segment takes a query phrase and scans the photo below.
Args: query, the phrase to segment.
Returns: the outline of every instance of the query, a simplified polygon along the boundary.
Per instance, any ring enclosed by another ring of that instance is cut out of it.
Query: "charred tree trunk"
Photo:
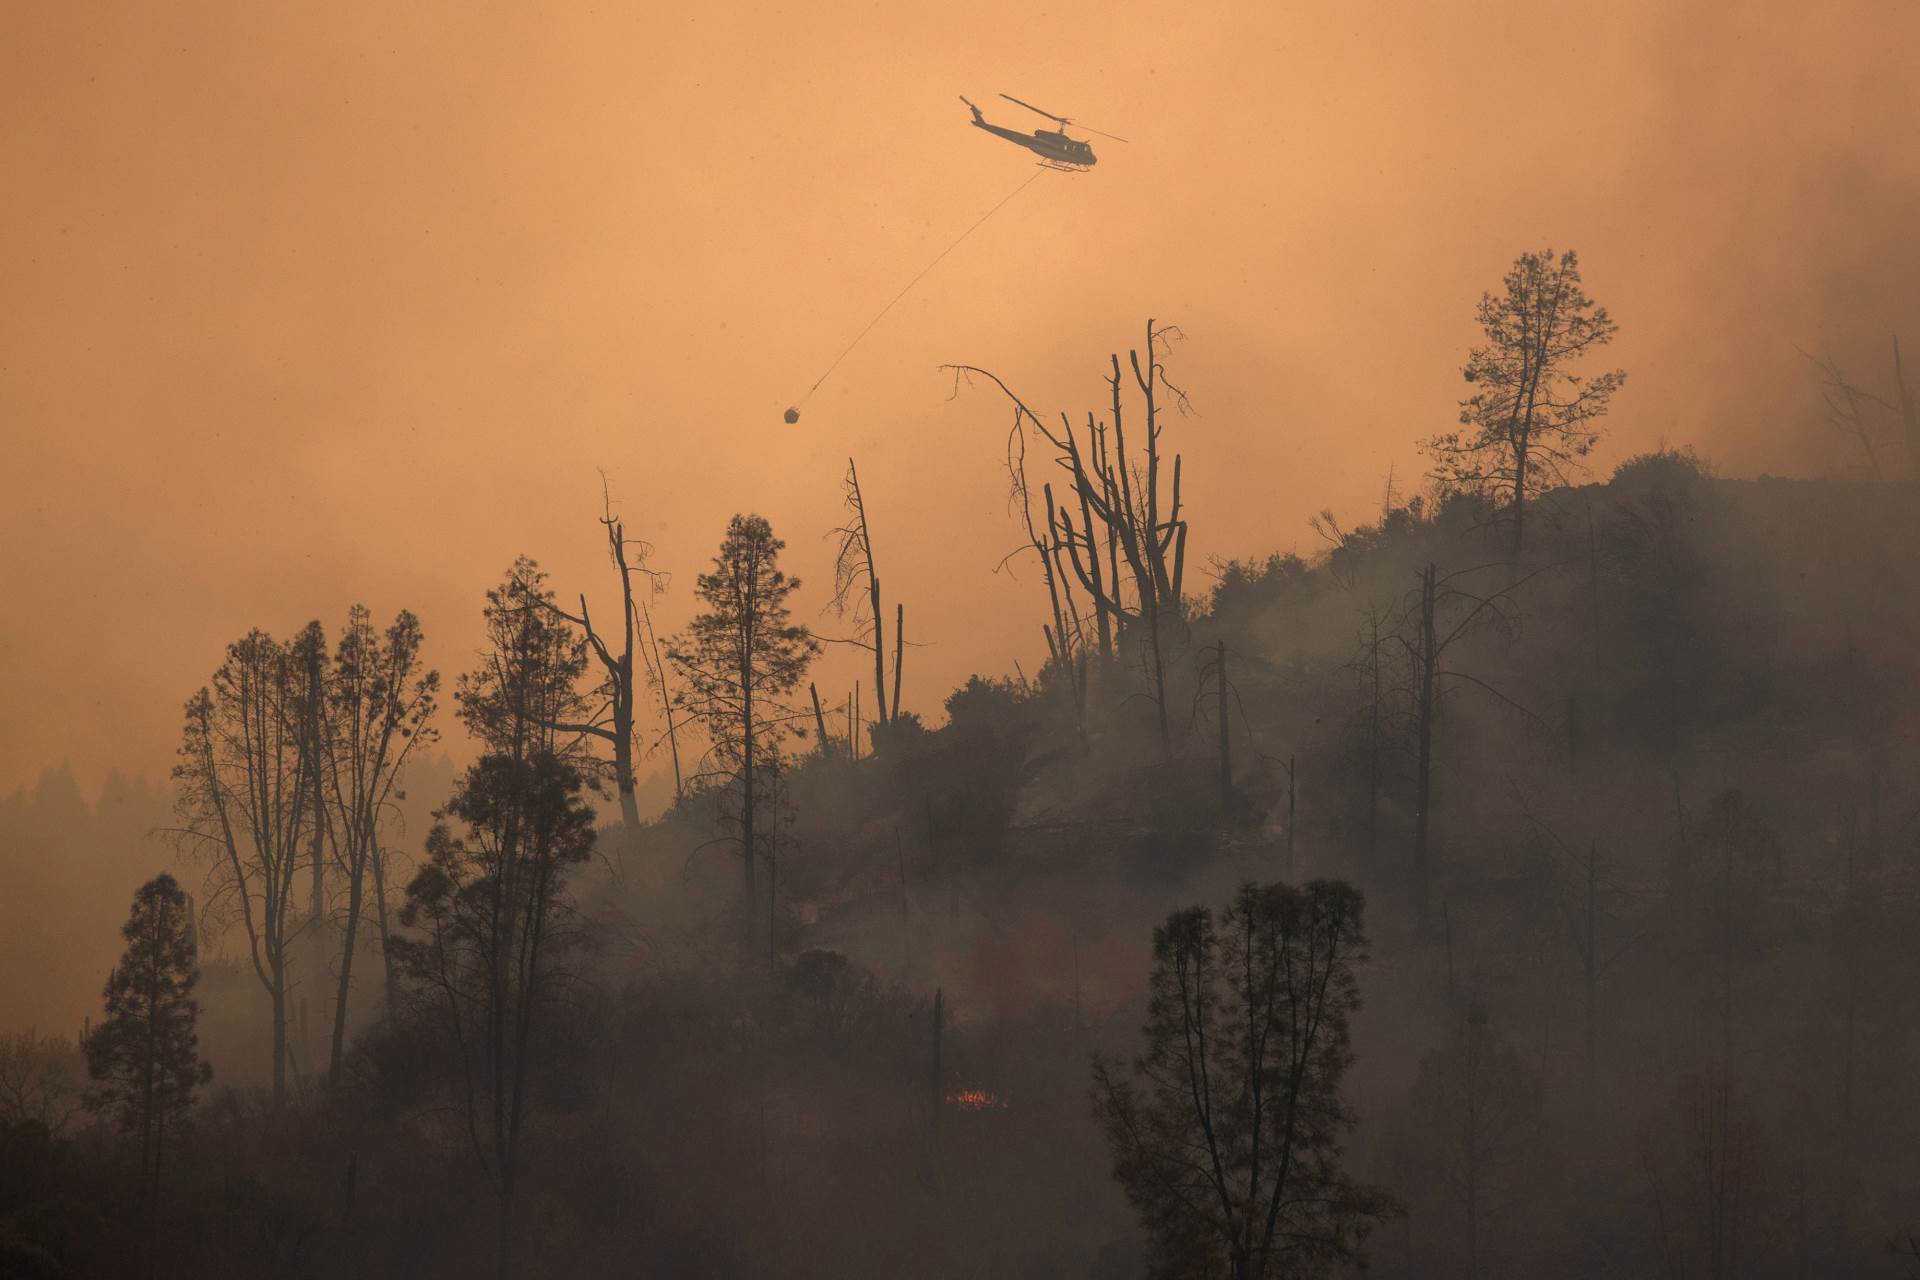
[[[942,989],[937,988],[932,1014],[932,1031],[929,1081],[930,1131],[937,1137],[941,1112],[944,1101],[942,1059],[942,1040],[944,1021],[944,998]]]
[[[1512,562],[1517,565],[1522,555],[1526,498],[1526,489],[1528,465],[1528,441],[1523,433],[1517,442],[1514,450],[1515,464],[1515,479],[1512,509],[1513,525]]]
[[[681,761],[677,741],[677,722],[674,715],[673,702],[667,684],[667,669],[652,622],[650,610],[643,601],[641,605],[641,615],[646,631],[646,642],[651,656],[650,665],[658,686],[662,711],[674,774],[675,800],[676,805],[684,798],[684,785]]]
[[[1577,691],[1570,690],[1567,695],[1566,726],[1568,769],[1570,779],[1577,779],[1580,763],[1581,729]]]
[[[869,584],[870,606],[873,612],[873,644],[876,679],[876,723],[884,725],[888,720],[886,695],[884,629],[879,579],[870,576]]]
[[[158,1250],[157,1229],[162,1182],[165,1130],[165,1114],[164,1107],[156,1117],[150,1181],[147,1190],[147,1223],[149,1246],[157,1257]],[[153,1275],[155,1257],[149,1257],[148,1275]]]
[[[1844,1021],[1841,1079],[1841,1136],[1843,1156],[1850,1155],[1854,1112],[1854,1087],[1858,991],[1860,972],[1859,959],[1860,925],[1857,890],[1857,815],[1850,814],[1848,825],[1846,884],[1843,912],[1845,921],[1842,932],[1844,989],[1843,997]]]
[[[160,1038],[161,998],[160,985],[161,972],[157,963],[148,967],[146,988],[146,1043],[141,1063],[142,1074],[141,1115],[142,1127],[141,1170],[144,1176],[155,1162],[157,1107],[156,1071]],[[164,933],[165,910],[155,912],[149,936],[150,954],[159,955]],[[152,1225],[153,1204],[150,1196],[147,1205],[150,1230]]]
[[[776,756],[769,791],[773,812],[769,823],[767,861],[768,867],[767,958],[770,971],[777,971],[779,943],[778,918],[778,892],[780,813],[783,783],[778,761]]]
[[[1216,682],[1219,701],[1218,716],[1221,804],[1224,813],[1231,815],[1236,807],[1232,778],[1232,768],[1229,711],[1229,687],[1225,645],[1223,639],[1217,643],[1216,662]]]
[[[1909,454],[1910,478],[1920,482],[1920,409],[1906,383],[1897,334],[1893,339],[1893,360],[1897,395]]]
[[[1137,625],[1147,633],[1136,638],[1163,754],[1171,756],[1167,666],[1168,628],[1180,625],[1187,523],[1182,515],[1181,458],[1175,453],[1163,506],[1161,397],[1164,388],[1180,394],[1166,379],[1160,356],[1174,331],[1147,321],[1145,362],[1131,349],[1127,364],[1145,407],[1145,433],[1135,455],[1128,455],[1122,367],[1117,352],[1110,356],[1110,421],[1102,423],[1089,413],[1084,436],[1065,413],[1057,429],[1040,418],[994,375],[972,366],[954,366],[957,372],[990,377],[1016,406],[1015,427],[1009,439],[1009,469],[1022,504],[1029,541],[1040,558],[1053,618],[1048,637],[1050,658],[1067,666],[1084,640],[1071,599],[1071,581],[1076,579],[1091,599],[1095,637],[1103,661],[1118,651],[1122,638]],[[1071,480],[1072,505],[1055,500],[1050,484],[1042,486],[1046,507],[1044,536],[1031,515],[1024,443],[1030,429],[1057,451],[1055,461]]]
[[[1086,492],[1081,486],[1077,486],[1082,527],[1088,533],[1087,560],[1088,585],[1094,604],[1097,641],[1102,662],[1109,662],[1113,655],[1113,629],[1114,608],[1105,595],[1107,584],[1111,582],[1117,595],[1117,545],[1115,535],[1109,530],[1108,546],[1109,564],[1107,572],[1103,574],[1099,549],[1092,536],[1095,526]]]
[[[901,901],[903,948],[903,972],[910,981],[913,971],[913,932],[911,914],[911,903],[904,854],[904,845],[897,825],[894,830]]]
[[[883,596],[871,534],[870,523],[854,460],[850,457],[844,483],[844,504],[849,514],[849,522],[838,530],[840,541],[835,564],[835,609],[845,612],[849,595],[864,581],[872,631],[870,645],[873,657],[875,680],[875,725],[883,729],[898,716],[903,648],[904,606],[897,603],[891,704],[888,697],[888,688]]]
[[[385,1011],[389,1017],[398,1006],[399,996],[399,982],[396,964],[389,945],[391,937],[391,919],[385,875],[384,853],[376,847],[369,855],[374,880],[376,921],[381,947],[383,968]]]
[[[1370,611],[1369,620],[1368,670],[1370,681],[1367,732],[1367,797],[1366,828],[1367,848],[1370,861],[1378,857],[1379,802],[1382,779],[1382,681],[1378,614]]]
[[[1067,614],[1062,602],[1063,576],[1059,570],[1057,548],[1051,545],[1034,530],[1029,514],[1027,527],[1030,541],[1041,561],[1044,583],[1047,587],[1052,622],[1050,631],[1044,623],[1042,632],[1046,633],[1050,661],[1063,665],[1069,660]],[[1052,496],[1051,485],[1043,485],[1043,496],[1051,513]]]
[[[633,586],[634,573],[648,573],[644,562],[649,549],[643,544],[628,544],[622,523],[611,516],[610,501],[606,499],[601,522],[606,531],[609,555],[619,575],[622,599],[622,627],[620,648],[616,654],[595,628],[584,592],[579,596],[580,614],[569,614],[547,599],[537,599],[537,603],[580,628],[605,675],[606,718],[586,723],[549,722],[544,728],[601,739],[610,748],[616,793],[621,811],[624,838],[616,845],[615,868],[620,867],[624,850],[636,837],[641,821],[638,811],[634,748],[634,730],[636,705],[635,660],[638,609]],[[666,699],[663,667],[660,680],[670,739],[675,735],[671,708]],[[679,792],[678,740],[674,741],[676,796]],[[638,549],[634,558],[629,556],[630,545]]]
[[[1288,788],[1286,840],[1286,881],[1293,883],[1296,877],[1296,813],[1297,779],[1295,757],[1290,755],[1287,762]]]
[[[284,955],[277,952],[269,961],[273,980],[271,992],[271,1019],[273,1039],[272,1074],[272,1102],[276,1111],[285,1103],[287,1079],[287,1044],[288,1028],[285,962]]]
[[[1423,569],[1420,611],[1420,641],[1418,649],[1416,809],[1414,845],[1414,888],[1416,927],[1423,938],[1429,936],[1431,788],[1435,680],[1438,657],[1435,618],[1435,567],[1430,563]]]
[[[1466,1041],[1466,1125],[1464,1159],[1464,1203],[1466,1222],[1466,1259],[1468,1280],[1476,1280],[1478,1275],[1479,1211],[1481,1180],[1480,1158],[1483,1145],[1479,1114],[1478,1071],[1482,1032],[1477,1009],[1468,1014],[1469,1029]]]
[[[634,731],[635,689],[634,684],[635,614],[631,566],[627,560],[623,526],[616,522],[608,525],[609,549],[619,570],[622,595],[623,648],[614,660],[596,638],[592,643],[607,669],[612,706],[612,742],[616,788],[628,843],[635,838],[641,823],[637,807],[634,755]],[[587,614],[584,594],[581,599],[583,621]]]
[[[632,684],[631,653],[621,661],[618,679],[624,683],[629,692],[615,719],[613,745],[616,787],[623,824],[630,840],[642,822],[637,807],[637,783],[635,773],[631,692]]]
[[[744,876],[745,950],[748,955],[753,953],[757,900],[755,878],[755,754],[757,729],[753,696],[754,674],[751,659],[754,647],[750,635],[741,650],[742,659],[739,677],[742,694],[741,726],[742,738],[741,787],[742,797],[741,820],[741,848]]]
[[[901,712],[901,685],[904,642],[904,603],[896,602],[896,622],[894,634],[895,648],[893,670],[892,711],[893,717],[897,719]]]
[[[325,890],[326,841],[328,827],[325,800],[323,763],[327,754],[325,710],[326,686],[321,667],[322,649],[316,644],[307,650],[307,705],[304,710],[303,747],[311,755],[311,818],[313,829],[309,850],[311,869],[311,894],[307,927],[313,933],[307,944],[316,988],[325,969],[328,947],[326,923],[327,905]],[[303,1053],[310,1048],[302,1027]],[[344,998],[339,1007],[343,1015],[345,1006]]]
[[[329,1050],[328,1080],[329,1086],[338,1084],[344,1058],[347,1015],[351,985],[352,962],[357,944],[359,924],[363,908],[364,880],[363,869],[350,869],[348,880],[348,906],[343,928],[342,954],[337,980]]]
[[[1585,946],[1582,954],[1584,987],[1584,1060],[1589,1093],[1593,1089],[1597,1051],[1597,987],[1599,971],[1599,960],[1597,944],[1597,841],[1590,841],[1586,882],[1585,921]]]
[[[816,732],[819,752],[824,757],[830,757],[832,753],[832,744],[826,728],[820,700],[817,689],[817,684],[810,682],[809,689],[816,725]]]
[[[1150,653],[1155,690],[1154,699],[1162,756],[1171,759],[1171,741],[1168,713],[1164,655],[1162,645],[1162,630],[1158,605],[1150,606],[1148,621]]]

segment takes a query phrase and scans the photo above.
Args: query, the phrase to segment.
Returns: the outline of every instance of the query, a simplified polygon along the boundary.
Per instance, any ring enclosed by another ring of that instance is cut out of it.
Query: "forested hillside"
[[[953,689],[936,726],[899,710],[906,610],[882,595],[852,467],[837,595],[875,674],[860,708],[809,678],[822,641],[788,609],[828,588],[787,578],[768,522],[738,516],[695,591],[707,612],[682,634],[653,633],[647,574],[611,514],[607,546],[626,607],[573,603],[524,557],[483,598],[488,648],[448,690],[419,663],[417,619],[242,639],[191,702],[171,794],[120,781],[94,806],[60,775],[5,802],[8,843],[41,852],[7,908],[17,964],[46,949],[33,920],[61,894],[96,905],[87,962],[42,991],[56,1010],[110,966],[120,895],[163,866],[199,895],[166,946],[198,950],[199,1042],[179,1041],[178,1098],[124,1104],[149,1119],[138,1167],[86,1086],[74,1027],[9,1037],[0,1065],[9,1146],[0,1249],[17,1274],[109,1274],[149,1258],[156,1274],[408,1275],[1167,1276],[1356,1271],[1415,1276],[1867,1275],[1914,1263],[1920,1115],[1910,1083],[1920,1045],[1920,791],[1917,786],[1920,505],[1911,483],[1722,478],[1686,449],[1631,457],[1601,483],[1539,483],[1515,493],[1456,481],[1383,503],[1364,523],[1314,518],[1312,554],[1190,564],[1179,405],[1151,327],[1145,357],[1113,362],[1109,415],[1054,428],[1012,394],[1016,519],[1024,513],[1041,666]],[[1287,1085],[1282,1145],[1261,1155],[1258,1086],[1212,1113],[1195,1035],[1253,1007],[1257,959],[1291,1057],[1263,1066],[1261,1036],[1216,1043],[1213,1070]],[[1224,1184],[1296,1188],[1264,1244]],[[435,743],[458,721],[474,763],[457,770]],[[643,807],[638,760],[673,794]],[[1187,1197],[1218,1179],[1225,1219]],[[110,1041],[82,1032],[98,1080]]]

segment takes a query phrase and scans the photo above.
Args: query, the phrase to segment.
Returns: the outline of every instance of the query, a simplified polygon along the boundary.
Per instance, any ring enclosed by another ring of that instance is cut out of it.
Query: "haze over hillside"
[[[12,299],[0,326],[11,488],[0,514],[9,596],[41,603],[0,620],[1,690],[0,790],[68,761],[83,784],[170,767],[182,702],[246,626],[286,631],[354,603],[421,614],[436,667],[463,669],[479,641],[471,585],[529,550],[570,594],[597,581],[600,479],[679,586],[658,603],[668,629],[683,623],[717,529],[742,505],[772,518],[802,579],[825,583],[844,458],[860,457],[896,579],[923,582],[909,705],[927,717],[969,673],[1033,669],[1040,647],[1023,584],[993,570],[1018,537],[1005,513],[998,416],[935,370],[959,359],[1002,371],[1035,406],[1082,411],[1103,356],[1153,315],[1191,335],[1180,366],[1200,409],[1188,483],[1214,514],[1194,530],[1196,561],[1296,545],[1304,515],[1330,505],[1350,522],[1373,510],[1389,467],[1405,489],[1424,468],[1413,442],[1452,421],[1474,302],[1522,247],[1577,246],[1594,290],[1624,323],[1617,358],[1635,377],[1613,414],[1603,465],[1666,441],[1693,443],[1729,474],[1830,474],[1855,465],[1836,449],[1796,346],[1834,353],[1864,381],[1917,296],[1909,214],[1920,202],[1911,4],[1888,0],[1836,9],[1665,5],[1201,8],[1174,22],[1155,4],[990,4],[965,9],[659,5],[479,14],[468,6],[348,4],[308,13],[216,2],[131,18],[115,3],[13,7],[0,21],[0,160],[25,195],[0,209],[0,264]],[[948,258],[852,354],[793,429],[778,416],[897,289],[1032,170],[1029,156],[971,129],[957,93],[985,103],[1003,90],[1123,136],[1089,175],[1048,174]]]
[[[84,2],[0,14],[0,241],[3,584],[0,677],[0,1276],[559,1278],[1314,1280],[1790,1280],[1920,1274],[1920,411],[1918,7],[1353,5],[617,6],[124,6]]]

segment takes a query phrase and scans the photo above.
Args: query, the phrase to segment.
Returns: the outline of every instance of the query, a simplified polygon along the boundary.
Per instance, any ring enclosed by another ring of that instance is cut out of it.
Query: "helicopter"
[[[1056,122],[1060,130],[1037,130],[1030,134],[986,122],[980,108],[963,96],[959,99],[969,107],[973,114],[972,125],[1032,151],[1041,156],[1043,165],[1064,172],[1084,172],[1098,162],[1094,152],[1086,141],[1069,137],[1063,130],[1072,122],[1069,118],[1061,117],[1001,92],[1000,97]],[[1128,140],[1098,130],[1086,129],[1091,133],[1123,142]]]

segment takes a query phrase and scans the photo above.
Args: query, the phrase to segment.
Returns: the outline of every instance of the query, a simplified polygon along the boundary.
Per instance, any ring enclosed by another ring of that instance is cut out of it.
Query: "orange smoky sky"
[[[1101,403],[1106,352],[1138,341],[1148,316],[1184,329],[1170,364],[1199,413],[1177,423],[1198,560],[1304,546],[1309,512],[1367,518],[1392,467],[1404,489],[1422,472],[1416,441],[1452,424],[1476,298],[1523,249],[1577,247],[1591,292],[1622,325],[1613,360],[1629,370],[1598,465],[1664,442],[1696,444],[1730,474],[1835,472],[1852,464],[1794,347],[1835,351],[1864,382],[1882,376],[1889,333],[1916,322],[1920,5],[1120,2],[473,5],[75,2],[0,10],[0,431],[5,431],[0,792],[68,760],[84,780],[169,765],[182,703],[250,625],[284,635],[313,616],[335,628],[350,603],[417,611],[448,677],[470,664],[482,594],[518,552],[538,557],[564,594],[612,588],[597,524],[603,468],[619,512],[676,579],[659,612],[675,628],[731,513],[761,511],[787,540],[807,622],[844,634],[826,604],[845,459],[858,459],[889,597],[908,606],[907,707],[930,717],[966,674],[1035,667],[1043,600],[1031,570],[995,568],[1017,541],[1002,460],[1008,412],[990,387],[955,392],[942,361],[991,367],[1037,407],[1082,412]],[[1002,90],[1123,136],[1084,177],[1046,173],[942,261],[845,361],[790,428],[780,417],[891,295],[1033,170],[1029,155],[967,126],[964,93],[1005,124],[1033,126]],[[863,670],[843,647],[819,673],[831,701]]]

